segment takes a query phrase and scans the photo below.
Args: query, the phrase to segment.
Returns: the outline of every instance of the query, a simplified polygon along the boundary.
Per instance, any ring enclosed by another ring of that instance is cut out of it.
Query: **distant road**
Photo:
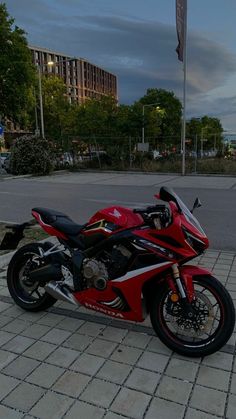
[[[47,177],[35,178],[4,180],[0,183],[0,221],[7,222],[22,222],[31,218],[31,208],[35,206],[54,208],[66,213],[79,223],[84,223],[94,212],[100,208],[116,204],[126,206],[137,207],[155,202],[153,195],[159,191],[160,186],[164,185],[173,187],[190,208],[197,195],[204,205],[199,209],[195,213],[209,237],[213,249],[236,250],[236,177],[198,177],[190,176],[184,177],[173,175],[156,175],[101,173],[74,173]]]

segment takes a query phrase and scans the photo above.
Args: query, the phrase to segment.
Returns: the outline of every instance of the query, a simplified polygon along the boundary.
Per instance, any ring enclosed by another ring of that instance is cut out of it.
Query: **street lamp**
[[[37,63],[38,77],[39,93],[40,111],[41,130],[41,134],[43,139],[45,139],[44,119],[43,103],[42,92],[42,73],[41,69],[44,65],[45,64],[40,64],[39,62]],[[46,65],[50,65],[50,63],[49,61]]]
[[[68,63],[72,61],[77,61],[77,58],[75,57],[70,57],[72,58],[68,58],[56,61],[55,62],[51,60],[52,61],[48,61],[47,65],[50,67],[56,66],[54,67],[61,65],[59,64]],[[76,87],[76,85],[73,81],[72,85],[73,89],[73,93],[74,91],[74,87]],[[74,92],[74,99],[76,95],[75,94]],[[74,82],[74,77],[73,80]]]
[[[160,107],[155,105],[159,105],[159,103],[153,103],[151,104],[144,104],[142,107],[142,143],[145,143],[145,132],[144,121],[145,107],[156,106],[156,110],[160,110]]]
[[[37,69],[38,67],[38,73],[39,89],[39,93],[40,111],[41,129],[41,134],[43,139],[45,138],[44,123],[43,103],[42,96],[42,91],[41,74],[41,66],[38,62]]]

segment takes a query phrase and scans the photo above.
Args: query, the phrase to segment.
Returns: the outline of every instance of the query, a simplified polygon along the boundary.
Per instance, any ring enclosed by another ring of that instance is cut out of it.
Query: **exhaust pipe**
[[[57,265],[49,264],[38,268],[37,268],[29,273],[29,280],[33,282],[37,282],[43,285],[46,292],[52,296],[57,300],[62,300],[73,304],[78,305],[78,302],[68,288],[64,287],[56,281],[61,281],[63,277],[61,269],[61,266]]]
[[[51,282],[47,283],[45,287],[44,287],[46,292],[56,299],[59,300],[61,300],[77,305],[79,304],[72,293],[65,287],[63,287],[55,281],[49,281]]]
[[[35,269],[29,273],[29,280],[33,282],[44,283],[48,282],[49,280],[56,281],[62,280],[62,275],[61,266],[57,265],[49,264],[46,265]]]

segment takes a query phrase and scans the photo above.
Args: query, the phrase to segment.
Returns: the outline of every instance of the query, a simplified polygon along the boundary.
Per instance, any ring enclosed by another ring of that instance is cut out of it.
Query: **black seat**
[[[84,225],[80,225],[76,223],[72,220],[65,214],[51,209],[38,207],[31,210],[36,212],[40,215],[43,222],[50,225],[61,232],[72,236],[78,235],[82,229],[83,229]]]

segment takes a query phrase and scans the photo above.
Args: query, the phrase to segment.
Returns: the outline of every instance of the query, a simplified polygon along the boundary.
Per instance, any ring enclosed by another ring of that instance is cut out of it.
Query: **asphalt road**
[[[195,213],[209,237],[211,247],[215,249],[236,251],[236,188],[236,178],[225,178],[225,181],[220,178],[184,178],[173,176],[123,175],[107,174],[78,174],[72,175],[54,176],[49,178],[19,179],[5,180],[0,183],[0,221],[7,222],[22,222],[31,219],[31,208],[38,206],[57,209],[68,214],[78,223],[84,223],[100,208],[115,205],[120,205],[134,207],[139,207],[146,204],[151,204],[155,202],[154,194],[158,192],[161,185],[172,186],[190,208],[197,195],[204,205],[199,209]]]

